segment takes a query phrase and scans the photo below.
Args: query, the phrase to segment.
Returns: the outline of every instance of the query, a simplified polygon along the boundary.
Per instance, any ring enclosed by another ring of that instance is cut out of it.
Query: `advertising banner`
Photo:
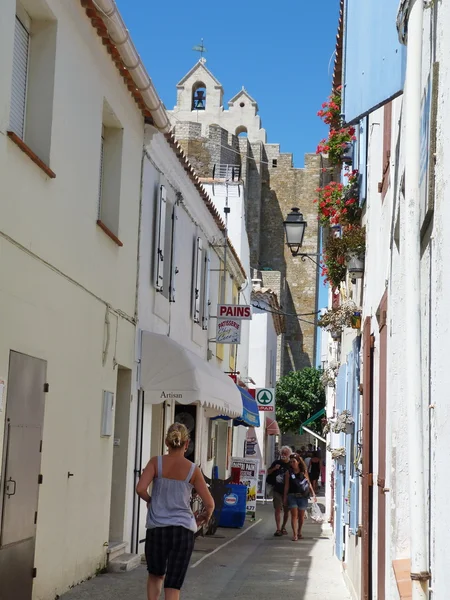
[[[247,486],[247,513],[251,513],[255,514],[256,510],[256,504],[258,484],[259,461],[255,459],[232,457],[231,462],[231,468],[236,467],[241,469],[240,476],[240,484]]]

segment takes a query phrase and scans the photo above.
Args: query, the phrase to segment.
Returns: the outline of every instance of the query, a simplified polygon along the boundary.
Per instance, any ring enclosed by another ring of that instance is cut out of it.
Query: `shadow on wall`
[[[299,320],[298,313],[315,312],[315,293],[311,294],[306,288],[315,289],[316,281],[316,271],[313,264],[303,263],[300,258],[293,259],[285,243],[284,220],[291,207],[299,204],[299,200],[302,195],[302,170],[290,168],[279,169],[280,161],[277,162],[278,168],[268,167],[273,164],[264,154],[261,167],[261,194],[262,202],[260,220],[261,224],[259,254],[261,271],[272,270],[280,272],[282,285],[280,303],[286,316],[286,330],[282,340],[282,374],[312,366],[314,359],[314,341],[315,330],[314,315],[302,317],[307,323]],[[289,255],[287,265],[286,251]]]

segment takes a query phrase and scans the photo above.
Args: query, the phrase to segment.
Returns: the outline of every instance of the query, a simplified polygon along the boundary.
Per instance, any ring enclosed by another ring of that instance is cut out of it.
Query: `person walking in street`
[[[149,461],[142,474],[136,488],[136,492],[147,504],[148,509],[146,525],[147,529],[145,551],[148,573],[147,592],[148,600],[159,600],[164,583],[165,600],[178,600],[194,546],[194,535],[199,524],[208,522],[214,510],[215,505],[199,467],[184,457],[190,442],[188,430],[183,424],[175,423],[168,428],[165,441],[168,451],[168,455],[154,457]],[[204,504],[204,513],[195,519],[190,506],[191,494],[194,486]],[[148,488],[153,481],[152,497],[148,492]]]
[[[305,512],[308,506],[308,500],[311,494],[316,502],[316,498],[314,490],[309,479],[306,465],[302,458],[297,454],[290,455],[290,471],[285,472],[284,502],[288,504],[289,509],[291,513],[291,522],[293,533],[292,541],[296,541],[302,538],[302,528],[304,520]]]
[[[273,535],[278,537],[283,535],[287,535],[286,525],[289,517],[289,510],[285,501],[284,503],[284,490],[285,474],[289,469],[289,458],[291,454],[291,448],[287,446],[281,447],[280,459],[273,462],[267,473],[268,473],[267,482],[273,486],[273,502],[276,525],[276,531]],[[281,524],[281,513],[283,510],[283,521]]]
[[[309,464],[309,477],[315,493],[317,492],[318,482],[321,473],[322,461],[319,455],[319,451],[314,451]]]

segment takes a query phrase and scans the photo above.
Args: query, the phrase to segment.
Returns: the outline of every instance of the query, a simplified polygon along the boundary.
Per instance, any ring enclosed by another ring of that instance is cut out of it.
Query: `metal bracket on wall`
[[[312,257],[319,257],[320,253],[311,254],[309,253],[299,253],[294,255],[295,256],[300,256],[302,261],[302,262],[306,262],[307,257],[310,261],[311,261],[317,266],[319,266],[319,261]]]

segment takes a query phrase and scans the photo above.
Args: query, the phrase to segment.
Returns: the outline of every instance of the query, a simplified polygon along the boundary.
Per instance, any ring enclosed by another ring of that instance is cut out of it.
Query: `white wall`
[[[276,376],[272,358],[277,356],[277,336],[274,325],[272,314],[263,310],[257,308],[253,308],[253,317],[250,328],[250,349],[249,370],[257,388],[266,387],[275,387],[276,383]],[[269,466],[274,458],[271,454],[273,450],[272,444],[267,445],[266,426],[266,417],[275,418],[275,415],[271,413],[260,412],[260,427],[255,429],[258,442],[263,458],[263,463],[260,467]],[[258,303],[265,308],[271,310],[270,306],[258,298]]]
[[[46,600],[92,574],[105,563],[108,538],[113,438],[100,438],[102,390],[116,391],[117,364],[134,369],[136,267],[143,117],[80,4],[47,0],[57,24],[56,53],[49,167],[57,174],[51,181],[5,134],[9,127],[15,0],[5,0],[0,7],[0,211],[2,216],[0,226],[0,377],[7,379],[10,349],[47,360],[50,391],[46,397],[41,473],[45,476],[39,491],[36,558],[37,576],[34,582],[33,599]],[[99,182],[100,142],[103,104],[105,97],[123,126],[123,150],[119,236],[124,245],[120,248],[96,225]],[[103,366],[107,305],[115,309],[109,311],[110,343]],[[0,414],[0,449],[3,445],[5,409]],[[45,3],[27,1],[33,19],[40,14],[32,11]]]

